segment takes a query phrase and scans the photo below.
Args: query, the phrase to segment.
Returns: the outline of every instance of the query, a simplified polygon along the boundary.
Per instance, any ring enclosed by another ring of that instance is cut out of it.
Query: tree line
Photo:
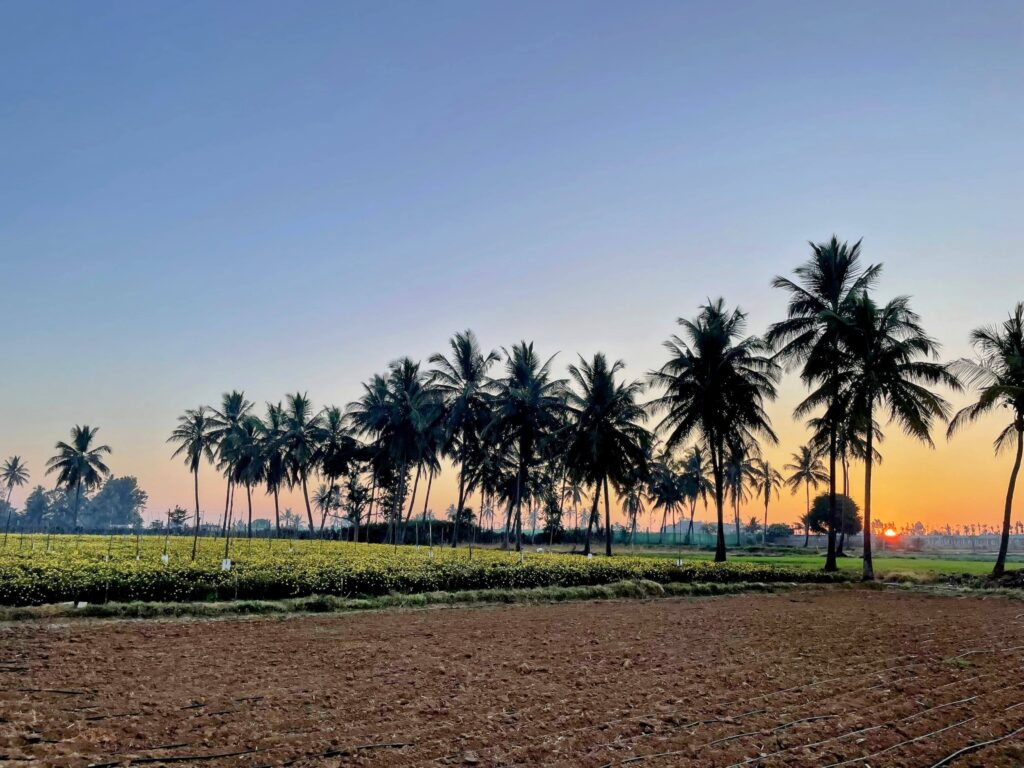
[[[844,527],[838,498],[848,498],[850,462],[863,463],[864,578],[872,578],[872,483],[887,425],[930,445],[935,422],[948,422],[947,436],[1001,406],[1011,417],[996,439],[995,448],[1014,450],[995,576],[1005,569],[1014,491],[1024,446],[1024,306],[1019,303],[1005,322],[970,333],[977,357],[946,363],[905,295],[882,301],[875,296],[883,266],[863,264],[860,241],[852,244],[833,238],[810,245],[811,255],[788,276],[777,276],[771,283],[788,296],[787,315],[759,335],[748,334],[746,313],[720,299],[709,300],[664,343],[667,360],[640,380],[624,380],[622,363],[599,353],[571,364],[563,378],[529,341],[486,352],[470,330],[454,334],[445,353],[432,355],[425,365],[402,357],[363,384],[361,396],[346,407],[316,408],[301,391],[266,406],[262,417],[241,391],[226,393],[218,407],[201,405],[183,413],[169,439],[193,476],[196,537],[200,524],[199,487],[201,466],[213,464],[226,481],[222,530],[231,527],[236,492],[244,493],[251,536],[252,491],[262,489],[274,498],[275,524],[280,530],[279,494],[284,487],[300,489],[309,531],[323,531],[328,519],[346,518],[356,527],[376,509],[387,524],[386,542],[403,543],[420,487],[425,485],[424,518],[433,481],[447,458],[457,472],[458,492],[451,546],[459,546],[463,513],[475,493],[484,507],[503,509],[504,545],[522,548],[524,502],[562,513],[565,502],[587,501],[585,555],[604,508],[605,554],[612,555],[610,497],[617,493],[631,530],[647,504],[662,512],[663,522],[688,513],[690,539],[696,504],[713,505],[717,520],[716,561],[726,560],[726,510],[730,507],[740,539],[740,504],[754,497],[763,505],[766,532],[770,502],[784,488],[805,491],[808,517],[812,513],[811,488],[827,487],[827,571],[836,571]],[[812,436],[780,471],[763,458],[763,446],[779,442],[766,409],[785,370],[797,372],[808,391],[793,416],[805,420]],[[95,487],[109,472],[102,460],[110,447],[93,445],[96,429],[77,426],[47,466],[73,498],[76,519],[81,490]],[[970,386],[977,398],[955,415],[937,388],[958,392]],[[4,471],[8,494],[16,482]]]

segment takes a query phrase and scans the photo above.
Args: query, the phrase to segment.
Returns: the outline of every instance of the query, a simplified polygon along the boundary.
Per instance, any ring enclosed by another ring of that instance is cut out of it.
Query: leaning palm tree
[[[499,358],[498,352],[483,353],[471,329],[454,335],[449,343],[451,351],[449,358],[439,354],[432,355],[428,361],[435,367],[431,374],[430,382],[442,400],[444,407],[443,430],[443,447],[445,452],[459,467],[459,489],[451,543],[452,548],[457,546],[459,538],[459,525],[467,495],[472,491],[474,468],[479,468],[483,458],[482,435],[491,417],[488,399],[488,370]]]
[[[195,514],[192,554],[192,560],[196,558],[198,537],[200,526],[199,478],[199,469],[203,459],[213,464],[216,442],[215,431],[217,424],[204,405],[197,408],[187,410],[178,419],[178,425],[172,432],[167,442],[177,443],[178,447],[173,453],[172,458],[183,454],[187,467],[194,477]]]
[[[97,487],[111,474],[102,457],[112,453],[111,447],[104,445],[92,445],[99,428],[76,425],[71,431],[71,443],[59,441],[55,446],[58,453],[48,460],[46,474],[57,473],[57,485],[70,492],[73,487],[75,493],[72,523],[73,529],[77,529],[78,515],[81,493]]]
[[[956,431],[999,407],[1007,409],[1011,416],[1010,423],[1001,430],[994,443],[997,453],[1012,446],[1015,451],[1005,502],[999,551],[993,571],[993,578],[1004,575],[1011,523],[1013,497],[1024,451],[1024,303],[1018,303],[1009,318],[997,327],[982,327],[971,332],[971,340],[978,354],[978,359],[959,361],[953,369],[977,392],[977,401],[957,412],[950,424],[946,435],[951,437]]]
[[[315,468],[319,445],[318,441],[323,425],[322,415],[315,412],[307,394],[298,392],[286,396],[284,415],[284,433],[280,436],[289,485],[293,487],[297,485],[301,487],[311,537],[316,530],[313,517],[308,488],[308,477]]]
[[[876,416],[880,409],[907,434],[931,446],[931,424],[937,419],[944,421],[948,418],[949,404],[928,388],[941,383],[958,392],[961,384],[945,365],[937,362],[938,346],[924,331],[916,314],[910,309],[908,297],[899,297],[880,307],[865,292],[853,301],[842,339],[842,351],[846,359],[842,376],[842,386],[848,399],[851,424],[849,450],[863,459],[865,465],[863,579],[874,579],[871,543],[871,506],[872,472],[875,456],[874,440],[878,431]],[[858,439],[861,434],[865,438],[862,446]]]
[[[812,404],[823,406],[828,434],[830,522],[828,529],[828,548],[825,571],[837,571],[836,538],[839,520],[836,501],[836,472],[838,431],[844,416],[838,405],[842,367],[839,346],[844,318],[848,317],[852,301],[876,282],[881,269],[880,265],[862,267],[860,261],[860,241],[850,245],[833,236],[829,242],[818,244],[811,243],[812,257],[794,270],[795,280],[779,276],[773,280],[773,286],[786,291],[790,297],[786,319],[771,325],[765,339],[778,350],[778,357],[789,364],[802,366],[801,378],[808,387],[816,388],[814,395],[798,407],[798,414],[805,413]]]
[[[768,521],[768,513],[770,501],[773,495],[777,500],[779,496],[779,491],[784,483],[781,473],[766,460],[756,458],[753,465],[752,482],[757,494],[764,501],[764,522],[762,528],[762,547],[766,544]]]
[[[647,457],[650,435],[641,423],[646,417],[644,406],[637,402],[644,389],[643,383],[636,381],[625,383],[615,379],[625,366],[621,360],[609,365],[604,353],[596,353],[590,362],[580,357],[580,364],[569,366],[569,373],[577,387],[568,393],[568,406],[573,418],[565,460],[571,474],[594,487],[594,508],[588,525],[584,554],[590,554],[592,526],[595,521],[598,500],[603,488],[604,494],[606,541],[606,556],[612,556],[612,532],[610,515],[609,482],[621,491],[646,475]]]
[[[10,504],[13,489],[24,485],[28,482],[29,474],[27,467],[20,457],[15,455],[7,459],[0,469],[0,481],[7,489],[6,501],[8,506],[8,512],[5,525],[4,540],[5,547],[7,539],[13,508]]]
[[[768,354],[768,346],[757,336],[743,338],[747,316],[740,310],[727,311],[722,298],[704,305],[696,319],[678,321],[684,330],[685,340],[675,335],[664,344],[671,357],[659,370],[650,373],[651,383],[664,393],[650,404],[654,411],[665,414],[658,426],[670,448],[683,444],[695,433],[701,437],[711,461],[718,526],[715,561],[726,560],[724,528],[725,473],[729,444],[740,437],[752,444],[759,435],[773,442],[777,440],[764,406],[766,402],[775,398],[780,369]]]
[[[810,491],[812,487],[816,490],[822,484],[828,483],[829,477],[821,460],[819,453],[813,444],[803,445],[796,453],[791,454],[790,462],[784,465],[783,469],[790,473],[785,481],[792,494],[797,493],[801,485],[804,486],[806,497],[806,511],[802,521],[809,517],[811,512]],[[809,546],[809,526],[805,524],[805,547]]]
[[[516,552],[522,549],[522,502],[530,487],[531,472],[542,454],[543,445],[562,425],[562,415],[565,410],[565,380],[552,378],[550,358],[543,363],[536,353],[533,344],[524,341],[505,351],[505,376],[495,382],[492,418],[484,432],[484,439],[496,442],[514,464],[514,487],[510,510],[515,509]],[[510,527],[506,524],[506,535]]]

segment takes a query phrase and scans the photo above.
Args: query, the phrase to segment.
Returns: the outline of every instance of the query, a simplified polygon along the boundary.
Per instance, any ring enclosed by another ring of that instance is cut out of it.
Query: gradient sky
[[[299,388],[320,403],[349,403],[363,380],[401,354],[424,359],[457,330],[471,326],[488,348],[531,338],[562,367],[597,350],[625,359],[632,376],[662,363],[661,343],[706,297],[721,295],[749,311],[754,333],[781,316],[786,300],[768,281],[806,259],[808,239],[863,237],[866,259],[885,264],[880,296],[908,293],[948,358],[965,355],[970,328],[1001,320],[1024,292],[1024,4],[1018,2],[698,3],[516,2],[172,2],[42,3],[1,1],[0,6],[0,296],[5,328],[0,386],[0,454],[25,456],[36,483],[55,443],[76,423],[99,425],[116,474],[135,474],[150,495],[150,515],[190,500],[191,480],[164,442],[179,412],[239,387],[260,404]],[[890,434],[876,478],[875,515],[887,521],[997,522],[1010,461],[991,454],[998,423],[990,420],[948,444],[938,432],[934,451]],[[780,464],[807,436],[789,415],[802,390],[790,375],[772,412],[783,443],[767,455]],[[224,490],[209,470],[201,477],[204,507],[214,515]],[[771,516],[790,521],[802,510],[802,498],[785,495]],[[430,504],[441,511],[455,498],[450,471]],[[272,508],[259,496],[257,517]]]

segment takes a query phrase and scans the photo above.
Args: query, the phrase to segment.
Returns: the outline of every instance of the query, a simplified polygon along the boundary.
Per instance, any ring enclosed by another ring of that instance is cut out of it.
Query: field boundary
[[[489,606],[507,604],[536,604],[604,600],[716,597],[750,593],[769,593],[798,590],[851,589],[871,589],[879,587],[855,583],[751,582],[673,582],[664,584],[648,580],[627,580],[601,585],[474,590],[396,594],[365,598],[350,598],[327,595],[275,600],[245,600],[210,602],[116,602],[88,604],[78,608],[73,602],[38,606],[0,607],[0,623],[90,619],[145,620],[184,618],[236,618],[250,616],[282,617],[320,614],[442,607]]]

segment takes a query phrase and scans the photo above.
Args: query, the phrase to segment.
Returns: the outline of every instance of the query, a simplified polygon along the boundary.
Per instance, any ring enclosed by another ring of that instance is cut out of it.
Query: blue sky
[[[362,380],[402,353],[423,359],[465,326],[494,348],[526,337],[567,363],[599,349],[626,360],[635,375],[661,362],[660,342],[706,297],[721,295],[749,310],[756,332],[779,315],[785,299],[767,285],[805,257],[807,239],[864,237],[867,259],[886,263],[882,294],[908,293],[950,356],[964,354],[968,328],[1000,319],[1024,293],[1024,141],[1024,5],[1018,2],[780,3],[524,3],[0,2],[0,284],[7,323],[0,409],[0,453],[27,455],[37,481],[48,449],[75,423],[101,424],[117,472],[137,474],[158,508],[187,499],[188,477],[168,463],[164,440],[177,413],[238,386],[259,402],[302,388],[318,402],[348,403]]]

